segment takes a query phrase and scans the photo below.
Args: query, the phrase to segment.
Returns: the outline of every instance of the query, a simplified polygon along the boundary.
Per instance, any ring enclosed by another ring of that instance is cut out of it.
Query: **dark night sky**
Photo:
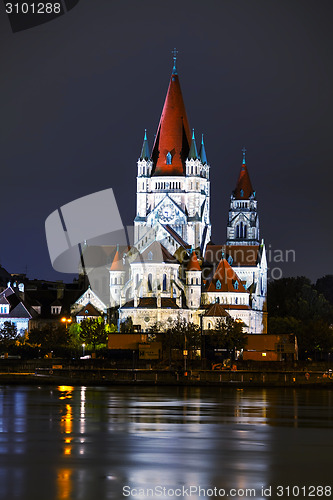
[[[62,205],[75,199],[109,187],[114,189],[124,224],[131,225],[135,215],[136,165],[146,127],[151,147],[156,131],[172,68],[171,51],[175,45],[179,51],[178,69],[190,126],[195,128],[198,143],[203,131],[211,172],[212,190],[211,214],[214,242],[224,242],[229,198],[236,182],[241,164],[243,144],[247,149],[247,163],[258,201],[262,235],[270,251],[295,249],[297,262],[282,265],[284,276],[304,274],[313,280],[332,271],[332,132],[333,46],[332,23],[333,5],[331,0],[296,0],[142,1],[82,0],[74,9],[56,20],[32,29],[12,34],[2,3],[0,7],[0,84],[1,235],[0,262],[10,272],[24,272],[27,266],[29,278],[68,279],[67,275],[57,273],[52,269],[45,240],[44,223],[48,215]],[[271,261],[270,267],[282,266]]]

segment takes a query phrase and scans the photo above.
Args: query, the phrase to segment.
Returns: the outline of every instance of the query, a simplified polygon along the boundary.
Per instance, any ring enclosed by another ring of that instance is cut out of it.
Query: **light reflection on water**
[[[257,488],[257,499],[262,485],[294,483],[300,486],[306,483],[329,484],[333,419],[333,407],[332,392],[328,390],[256,389],[168,388],[146,387],[93,388],[68,386],[50,387],[8,387],[0,387],[0,498],[26,500],[96,500],[122,498],[122,487],[127,484],[139,489],[159,485],[174,488],[184,485],[231,488]],[[318,463],[322,464],[320,468],[313,466]]]

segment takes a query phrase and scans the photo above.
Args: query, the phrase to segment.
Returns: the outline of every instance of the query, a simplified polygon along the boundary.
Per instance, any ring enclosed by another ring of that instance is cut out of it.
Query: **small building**
[[[292,334],[282,334],[278,335],[274,334],[251,334],[247,336],[248,338],[248,342],[243,354],[243,360],[264,361],[293,361],[298,359],[298,348],[296,335]]]

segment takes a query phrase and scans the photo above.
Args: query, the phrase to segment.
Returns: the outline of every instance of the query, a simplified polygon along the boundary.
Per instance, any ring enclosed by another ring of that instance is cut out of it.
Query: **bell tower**
[[[231,196],[228,221],[227,226],[227,245],[259,245],[259,219],[257,211],[257,201],[255,197],[255,191],[253,190],[246,163],[246,149],[243,147],[243,161],[236,187]]]
[[[154,227],[157,233],[161,226],[168,231],[178,244],[188,245],[199,248],[203,251],[210,240],[211,231],[210,218],[210,191],[209,168],[203,138],[198,152],[193,129],[192,135],[190,129],[179,80],[176,62],[177,51],[173,50],[173,68],[154,143],[150,154],[146,131],[140,157],[138,161],[137,192],[137,211],[134,223],[134,237],[135,245],[144,246],[147,238],[147,233]]]

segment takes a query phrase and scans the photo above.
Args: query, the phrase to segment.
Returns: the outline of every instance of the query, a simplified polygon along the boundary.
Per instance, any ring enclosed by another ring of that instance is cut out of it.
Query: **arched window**
[[[240,237],[239,232],[239,225],[237,225],[236,228],[236,238],[239,238]]]
[[[167,289],[167,278],[166,274],[163,274],[163,291],[166,291]]]
[[[148,254],[148,260],[150,260],[150,262],[153,258],[153,253],[150,251]]]
[[[237,279],[234,284],[234,289],[238,290],[239,286]]]
[[[221,289],[221,284],[220,280],[217,280],[216,285],[216,289]]]
[[[148,278],[148,291],[152,291],[152,275],[153,274],[149,273]]]
[[[172,157],[170,152],[168,152],[166,156],[166,163],[167,165],[171,165],[172,161]]]
[[[247,227],[248,226],[244,225],[244,238],[248,237],[247,236]]]
[[[220,304],[218,303],[220,303],[220,298],[218,297],[216,297],[216,303]]]
[[[208,329],[211,329],[211,323],[209,321],[208,325]]]

